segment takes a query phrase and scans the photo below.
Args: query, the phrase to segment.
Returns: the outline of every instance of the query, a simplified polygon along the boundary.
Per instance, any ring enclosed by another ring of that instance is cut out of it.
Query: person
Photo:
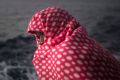
[[[32,34],[35,35],[37,44],[37,48],[34,53],[34,58],[33,56],[32,62],[35,68],[35,70],[37,74],[38,80],[120,80],[120,63],[117,59],[112,56],[111,52],[103,47],[100,43],[88,36],[88,34],[86,30],[76,19],[76,18],[71,15],[64,9],[57,7],[49,7],[47,8],[42,10],[35,13],[32,17],[28,25],[27,32]]]

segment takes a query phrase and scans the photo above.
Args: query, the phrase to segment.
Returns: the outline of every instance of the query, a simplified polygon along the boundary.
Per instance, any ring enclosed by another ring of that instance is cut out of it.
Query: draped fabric
[[[38,80],[120,80],[120,62],[115,59],[111,54],[112,53],[103,47],[96,41],[90,37],[89,37],[85,28],[71,15],[65,10],[57,7],[49,7],[47,8],[42,10],[35,13],[32,17],[29,23],[27,31],[28,33],[35,34],[35,32],[44,32],[44,37],[45,39],[43,44],[41,46],[38,42],[38,38],[36,36],[37,48],[34,53],[34,58],[33,56],[32,62],[33,64],[38,77]]]

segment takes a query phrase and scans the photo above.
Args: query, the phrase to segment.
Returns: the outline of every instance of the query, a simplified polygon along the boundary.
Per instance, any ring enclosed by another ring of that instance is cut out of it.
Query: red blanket
[[[39,43],[38,37],[36,37],[37,45],[38,48],[37,49],[34,54],[34,56],[32,62],[34,66],[37,73],[38,77],[39,80],[120,80],[120,62],[117,61],[111,54],[108,50],[103,47],[97,42],[93,39],[88,36],[86,31],[84,27],[80,25],[80,23],[71,15],[66,11],[63,9],[55,7],[49,7],[45,9],[40,11],[39,11],[33,15],[29,23],[29,25],[27,31],[30,33],[35,34],[35,32],[44,32],[44,42],[41,46]]]

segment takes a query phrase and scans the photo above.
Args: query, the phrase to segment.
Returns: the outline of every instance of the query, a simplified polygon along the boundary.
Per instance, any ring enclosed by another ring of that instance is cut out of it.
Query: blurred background
[[[116,58],[120,61],[120,36],[119,38],[120,32],[120,0],[0,0],[0,80],[37,80],[36,73],[34,69],[31,60],[32,62],[33,53],[35,49],[36,44],[35,43],[35,38],[26,32],[29,20],[34,13],[45,8],[49,6],[56,6],[64,8],[77,18],[82,25],[86,28],[90,36],[94,38],[102,44],[105,48],[109,49]]]

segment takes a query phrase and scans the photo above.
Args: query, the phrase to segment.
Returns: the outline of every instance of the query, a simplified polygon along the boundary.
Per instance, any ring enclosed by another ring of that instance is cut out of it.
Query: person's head
[[[43,44],[55,45],[59,43],[64,40],[65,40],[66,36],[68,36],[72,35],[73,31],[78,27],[80,26],[79,24],[73,16],[69,14],[66,10],[60,8],[54,7],[49,7],[47,8],[42,10],[38,12],[33,15],[31,21],[30,19],[29,25],[27,30],[28,32],[36,35],[37,44]],[[44,44],[43,41],[43,39],[44,40]],[[44,39],[43,38],[44,36]]]

